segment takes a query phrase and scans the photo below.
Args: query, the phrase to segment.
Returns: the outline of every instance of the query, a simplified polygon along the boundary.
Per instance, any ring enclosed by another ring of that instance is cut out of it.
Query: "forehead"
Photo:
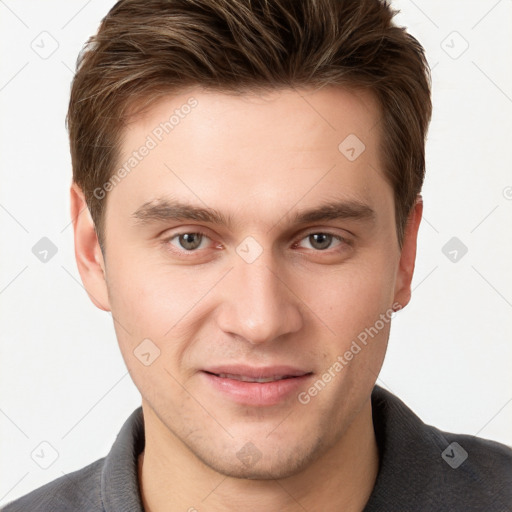
[[[260,94],[252,93],[234,95],[195,88],[161,99],[145,112],[135,117],[125,129],[118,168],[126,171],[110,193],[109,202],[129,215],[143,204],[166,195],[186,200],[192,204],[210,207],[225,211],[230,215],[245,215],[247,221],[264,220],[274,224],[280,209],[288,211],[296,204],[302,207],[334,198],[369,203],[377,210],[382,200],[389,201],[392,193],[381,171],[379,123],[380,111],[376,100],[370,93],[331,87],[318,90],[306,89],[283,89]]]
[[[332,148],[337,149],[338,138],[351,134],[355,135],[365,142],[377,134],[381,114],[378,102],[373,94],[368,91],[330,86],[319,89],[276,89],[271,91],[251,92],[236,94],[224,93],[196,87],[183,92],[163,97],[133,117],[124,130],[125,142],[122,148],[124,158],[145,137],[150,136],[160,145],[172,140],[179,141],[193,135],[192,143],[212,141],[235,144],[246,151],[251,146],[256,151],[281,149],[284,141],[287,149],[303,150]],[[256,146],[258,142],[266,143],[266,148]],[[202,146],[198,146],[195,150],[200,151]]]

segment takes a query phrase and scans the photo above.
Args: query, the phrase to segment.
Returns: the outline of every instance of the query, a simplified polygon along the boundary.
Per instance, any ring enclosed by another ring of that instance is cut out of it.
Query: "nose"
[[[278,268],[270,255],[265,257],[265,251],[256,261],[249,263],[239,259],[225,281],[223,288],[222,304],[217,319],[219,327],[225,332],[237,336],[254,345],[270,342],[285,335],[299,331],[304,323],[299,307],[300,299],[294,294],[287,282],[286,276],[279,272]]]

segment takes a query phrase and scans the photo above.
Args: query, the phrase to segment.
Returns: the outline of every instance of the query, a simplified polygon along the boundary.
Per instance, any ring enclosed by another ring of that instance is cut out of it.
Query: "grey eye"
[[[202,241],[203,235],[199,233],[185,233],[178,236],[178,240],[181,247],[186,250],[195,250],[200,246]]]
[[[308,240],[311,246],[315,249],[320,250],[324,250],[330,247],[333,240],[333,236],[329,234],[323,233],[316,233],[308,235]]]

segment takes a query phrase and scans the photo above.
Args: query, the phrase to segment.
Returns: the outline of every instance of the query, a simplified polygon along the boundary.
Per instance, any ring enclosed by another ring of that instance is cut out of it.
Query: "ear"
[[[78,268],[82,281],[91,301],[100,309],[106,311],[110,311],[110,307],[105,274],[105,265],[102,252],[99,244],[93,221],[86,203],[84,195],[79,186],[73,182],[70,191],[71,214],[74,232],[75,256]]]
[[[394,302],[400,305],[399,309],[404,307],[409,303],[411,296],[411,286],[415,265],[417,242],[417,236],[422,215],[423,207],[422,197],[418,195],[416,202],[408,218],[405,230],[398,270],[396,278]]]

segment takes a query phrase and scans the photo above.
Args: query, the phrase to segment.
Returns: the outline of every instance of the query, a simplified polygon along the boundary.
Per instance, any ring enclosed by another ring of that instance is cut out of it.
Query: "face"
[[[164,99],[133,120],[125,132],[119,166],[129,170],[107,185],[104,260],[97,247],[92,251],[104,270],[78,263],[90,296],[100,308],[112,311],[119,346],[132,377],[143,398],[145,414],[168,439],[185,447],[206,465],[226,475],[250,478],[278,478],[295,474],[338,443],[366,405],[385,356],[392,308],[406,305],[414,255],[413,242],[406,242],[400,252],[395,225],[393,192],[383,174],[379,148],[379,109],[372,95],[326,87],[320,91],[279,90],[262,95],[248,94],[237,96],[195,89]]]

